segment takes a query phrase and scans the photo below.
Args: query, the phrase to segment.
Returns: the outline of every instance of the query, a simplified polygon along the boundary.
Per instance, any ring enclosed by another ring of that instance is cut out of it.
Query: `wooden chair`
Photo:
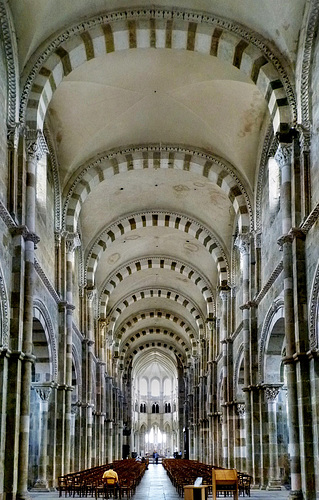
[[[65,493],[65,495],[66,497],[69,492],[70,494],[70,484],[67,477],[65,476],[62,476],[58,477],[58,485],[59,497],[61,497],[63,490]]]
[[[245,473],[238,473],[239,483],[239,495],[242,493],[244,497],[246,495],[250,497],[251,477],[251,476]]]
[[[217,494],[221,493],[228,494],[233,494],[234,500],[238,500],[238,475],[236,469],[212,469],[212,486],[213,500],[216,500]]]
[[[114,498],[117,497],[117,493],[119,493],[119,498],[121,498],[121,491],[115,479],[116,478],[105,478],[104,480],[105,494],[105,498],[109,499],[112,495]]]

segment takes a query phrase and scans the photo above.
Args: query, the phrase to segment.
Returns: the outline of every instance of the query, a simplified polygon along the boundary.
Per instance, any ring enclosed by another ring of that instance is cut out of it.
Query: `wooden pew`
[[[236,469],[212,469],[212,486],[213,500],[216,500],[218,492],[226,493],[225,492],[233,494],[235,500],[238,500],[238,475]]]

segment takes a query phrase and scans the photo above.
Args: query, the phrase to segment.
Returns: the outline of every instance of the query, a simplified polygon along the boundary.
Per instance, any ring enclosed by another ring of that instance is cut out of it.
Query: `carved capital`
[[[24,237],[25,241],[32,241],[34,244],[35,250],[37,247],[37,243],[39,243],[40,239],[38,235],[37,234],[32,232],[28,232]]]
[[[295,227],[294,227],[290,229],[288,234],[292,236],[293,239],[297,238],[303,240],[303,242],[306,238],[306,235],[304,231],[302,229]]]
[[[288,234],[283,235],[277,240],[277,244],[280,246],[280,250],[282,250],[283,245],[287,243],[292,243],[293,239],[293,235],[288,233]]]
[[[39,161],[43,155],[49,152],[44,136],[41,130],[32,130],[28,129],[26,132],[26,142],[27,154],[30,160],[34,160]]]
[[[240,416],[244,416],[245,414],[245,404],[243,403],[237,403],[236,406],[236,410],[238,415]]]
[[[277,384],[273,385],[269,385],[265,386],[265,396],[268,403],[275,402],[279,393],[280,389],[282,386],[282,384]]]
[[[239,250],[241,255],[245,255],[249,254],[251,238],[251,234],[249,233],[245,233],[238,235],[236,239],[234,244],[238,249]]]
[[[49,401],[52,389],[52,384],[48,385],[34,385],[34,388],[41,401],[47,402]]]
[[[81,246],[81,243],[79,235],[76,233],[68,233],[66,236],[65,240],[65,244],[67,253],[73,253],[77,247]]]
[[[311,128],[310,121],[309,123],[301,125],[297,125],[297,129],[299,133],[300,141],[301,152],[304,153],[308,153],[310,152],[311,134]]]
[[[11,149],[17,149],[18,147],[19,140],[20,124],[18,123],[14,123],[16,124],[8,125],[7,130],[7,137],[8,147]]]
[[[275,159],[280,167],[281,168],[291,163],[292,155],[292,144],[284,143],[280,143],[278,147],[277,151],[275,155]]]

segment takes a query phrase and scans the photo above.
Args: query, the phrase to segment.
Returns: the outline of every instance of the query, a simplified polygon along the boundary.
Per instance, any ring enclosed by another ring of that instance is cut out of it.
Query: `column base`
[[[303,499],[303,495],[301,490],[291,490],[289,493],[289,500],[299,500]]]
[[[46,480],[44,480],[38,479],[35,483],[32,488],[32,491],[36,491],[49,492],[50,490],[48,486],[48,484]]]
[[[267,491],[278,491],[282,489],[282,486],[280,480],[269,480],[268,484],[266,488]]]

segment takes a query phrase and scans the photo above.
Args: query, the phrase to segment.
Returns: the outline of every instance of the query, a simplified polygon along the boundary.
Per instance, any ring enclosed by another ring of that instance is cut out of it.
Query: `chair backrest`
[[[116,479],[114,478],[106,478],[106,481],[107,485],[114,485],[116,483]]]

